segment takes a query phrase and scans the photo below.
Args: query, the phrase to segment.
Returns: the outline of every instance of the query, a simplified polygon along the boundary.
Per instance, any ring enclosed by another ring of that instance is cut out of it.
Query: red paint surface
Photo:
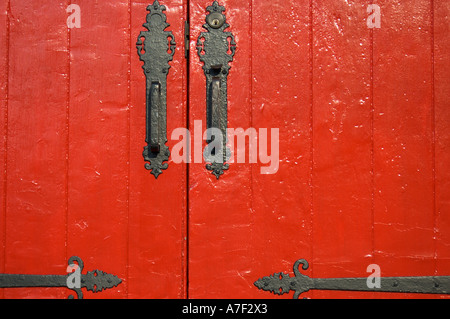
[[[6,15],[7,9],[7,3],[2,0],[1,5],[0,23],[2,27],[0,29],[0,37],[1,41],[0,48],[0,116],[1,120],[0,129],[0,137],[2,135],[0,151],[0,167],[2,168],[0,176],[0,183],[1,187],[0,196],[1,202],[0,225],[0,234],[1,242],[0,259],[5,261],[5,255],[4,242],[6,230],[5,224],[6,216],[5,217],[6,211],[5,207],[6,199],[6,156],[7,140],[6,136],[7,126],[7,108],[8,88],[7,84],[8,80],[8,54],[9,42],[8,35],[9,31],[8,24],[8,19]],[[0,272],[4,272],[5,268],[5,264],[3,261],[0,265]],[[4,297],[4,293],[2,289],[0,289],[0,297]]]
[[[7,117],[6,182],[4,209],[4,225],[5,233],[3,238],[4,252],[3,266],[6,273],[25,273],[52,274],[65,271],[66,249],[64,244],[66,238],[67,166],[66,155],[67,137],[66,116],[68,57],[67,51],[68,43],[65,25],[53,23],[65,15],[65,6],[62,4],[11,2],[9,9],[9,35]],[[64,289],[16,289],[4,291],[4,298],[27,298],[37,296],[46,298],[63,296]]]
[[[434,8],[434,16],[433,45],[434,49],[433,56],[434,92],[433,96],[434,112],[434,129],[435,133],[434,138],[435,147],[434,151],[435,159],[435,170],[436,174],[435,185],[435,202],[434,206],[436,234],[436,273],[440,275],[447,273],[450,268],[450,250],[447,243],[450,242],[450,219],[449,217],[450,205],[449,191],[450,187],[450,172],[448,168],[450,161],[450,154],[449,149],[450,141],[450,137],[448,133],[448,128],[450,121],[450,104],[449,100],[450,92],[450,79],[448,75],[450,71],[450,57],[448,53],[450,49],[450,41],[447,35],[450,30],[450,19],[449,15],[450,9],[450,3],[443,1],[436,1]]]
[[[315,1],[312,8],[313,26],[312,67],[312,88],[313,100],[312,133],[313,167],[312,177],[313,193],[312,200],[313,256],[312,275],[319,278],[336,277],[366,277],[366,267],[373,263],[372,225],[373,221],[372,200],[373,185],[372,158],[372,112],[373,102],[371,94],[371,32],[364,24],[367,16],[366,3],[350,3],[331,1]],[[311,294],[314,298],[347,296],[349,298],[372,297],[368,294],[316,291]]]
[[[374,34],[374,155],[375,170],[374,227],[375,262],[384,265],[383,273],[395,275],[406,272],[410,275],[415,276],[435,273],[436,262],[435,258],[438,228],[435,228],[436,214],[434,207],[435,196],[434,191],[435,184],[433,140],[434,120],[432,61],[432,26],[430,2],[421,2],[414,6],[387,6],[384,10],[385,24],[391,24],[392,28],[382,28]],[[401,24],[403,20],[408,20],[408,28]],[[392,297],[406,297],[398,294]]]
[[[265,164],[233,164],[219,181],[201,164],[180,165],[170,162],[168,170],[156,180],[144,168],[142,153],[145,137],[145,79],[134,43],[145,21],[147,1],[76,1],[81,9],[81,29],[66,29],[68,1],[58,4],[30,1],[0,0],[0,203],[0,273],[65,274],[68,258],[75,254],[84,260],[86,270],[100,269],[124,279],[119,287],[96,294],[85,292],[86,298],[292,298],[292,294],[279,297],[257,289],[252,282],[275,272],[291,272],[294,261],[305,257],[310,263],[309,277],[368,277],[367,266],[375,263],[381,267],[382,276],[413,276],[450,275],[449,122],[449,4],[444,0],[421,1],[412,5],[379,1],[382,15],[381,29],[366,28],[368,1],[221,1],[238,46],[228,80],[229,128],[280,128],[280,168],[276,175],[261,175],[260,170]],[[166,0],[167,15],[178,46],[168,77],[168,144],[171,149],[177,142],[170,139],[173,129],[188,126],[193,133],[195,120],[201,120],[206,130],[205,78],[195,48],[210,0]],[[440,298],[446,296],[314,291],[303,294],[311,298]],[[1,298],[65,298],[71,293],[66,289],[32,289],[0,289]],[[184,22],[189,11],[191,22],[191,46],[189,75],[183,49]]]

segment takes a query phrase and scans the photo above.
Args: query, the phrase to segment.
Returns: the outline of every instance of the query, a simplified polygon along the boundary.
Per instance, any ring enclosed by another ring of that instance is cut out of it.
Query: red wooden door
[[[303,258],[309,261],[310,269],[304,273],[313,278],[368,277],[367,267],[378,264],[382,277],[449,275],[449,263],[448,172],[448,140],[447,135],[449,82],[444,73],[449,67],[447,36],[449,5],[443,1],[396,2],[378,1],[381,15],[381,28],[377,24],[370,1],[254,1],[225,1],[227,20],[236,39],[237,49],[228,80],[228,128],[279,128],[279,168],[276,174],[263,175],[260,169],[267,166],[260,158],[256,164],[235,164],[218,181],[200,164],[190,164],[189,185],[189,298],[268,298],[276,296],[257,290],[253,284],[259,278],[281,272],[292,273],[292,266],[296,260]],[[190,122],[205,119],[205,79],[200,61],[191,44],[190,92]],[[385,294],[372,292],[310,291],[302,296],[316,298],[413,298],[419,295],[403,294]],[[192,37],[197,38],[202,30],[206,8],[211,1],[193,0],[190,7]]]
[[[136,50],[136,41],[147,13],[148,1],[64,1],[60,3],[41,1],[5,1],[1,0],[1,57],[2,118],[1,177],[2,193],[0,273],[16,274],[65,275],[70,256],[78,256],[84,261],[85,271],[98,269],[121,278],[122,282],[118,287],[95,294],[85,291],[84,298],[184,298],[186,289],[185,263],[186,183],[186,165],[172,166],[157,183],[145,169],[142,154],[145,136],[145,77]],[[168,110],[170,115],[169,130],[186,125],[186,66],[183,47],[178,46],[170,74]],[[73,293],[66,288],[1,289],[1,298],[64,298]],[[168,12],[171,27],[177,39],[182,43],[186,6],[184,1],[171,1]],[[67,21],[75,11],[70,4],[77,4],[81,13],[81,27],[68,28]]]
[[[0,137],[1,196],[0,233],[0,273],[65,275],[69,257],[78,256],[84,260],[85,270],[99,269],[123,279],[121,285],[97,294],[84,291],[84,298],[292,298],[293,294],[277,296],[257,289],[253,283],[259,278],[280,272],[292,273],[293,262],[304,257],[311,266],[304,273],[313,278],[368,277],[367,266],[377,264],[383,276],[450,276],[449,161],[450,136],[448,32],[450,5],[442,0],[421,0],[412,4],[377,1],[381,14],[381,28],[368,24],[371,1],[221,0],[237,47],[228,78],[228,128],[256,129],[259,149],[267,145],[271,163],[258,152],[258,163],[251,163],[248,153],[244,163],[233,162],[219,181],[202,163],[177,164],[170,160],[168,169],[157,180],[145,170],[142,156],[145,134],[145,80],[135,43],[146,17],[148,0],[93,1],[83,0],[59,2],[0,0]],[[177,46],[168,76],[167,109],[168,146],[172,149],[178,142],[170,137],[174,129],[188,127],[193,134],[202,120],[201,135],[206,128],[206,82],[196,45],[211,0],[166,0],[168,29],[174,33]],[[66,298],[71,292],[65,288],[0,288],[1,298]],[[301,296],[313,298],[409,298],[446,296],[315,290]],[[184,55],[184,22],[189,19],[191,27],[189,65]],[[66,21],[77,11],[76,4],[81,12],[79,27]],[[270,164],[277,164],[269,174],[262,174]],[[269,139],[265,142],[262,129],[267,129]],[[246,140],[247,152],[252,141]]]

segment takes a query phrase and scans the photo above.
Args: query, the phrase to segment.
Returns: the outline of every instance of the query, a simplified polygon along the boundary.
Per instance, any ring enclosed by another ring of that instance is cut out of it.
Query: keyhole
[[[225,22],[225,16],[217,12],[215,12],[207,16],[206,21],[211,27],[215,29],[219,29]]]

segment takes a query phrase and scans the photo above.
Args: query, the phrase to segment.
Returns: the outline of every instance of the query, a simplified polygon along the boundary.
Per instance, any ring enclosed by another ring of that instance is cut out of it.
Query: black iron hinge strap
[[[84,274],[81,273],[84,267],[83,261],[78,256],[72,256],[68,262],[69,266],[77,265],[80,278],[79,286],[68,287],[68,284],[71,274],[61,275],[36,275],[14,274],[0,274],[0,288],[30,288],[37,287],[48,288],[63,287],[71,289],[76,292],[78,298],[82,300],[83,296],[82,289],[84,288],[89,291],[96,293],[115,287],[122,283],[121,279],[114,275],[108,274],[102,271],[98,270],[91,271]],[[73,299],[73,296],[69,296],[69,299]]]
[[[310,290],[328,290],[351,291],[379,292],[398,293],[442,294],[450,294],[450,276],[399,277],[380,277],[380,287],[370,287],[367,283],[368,278],[311,278],[300,273],[299,266],[302,265],[302,270],[307,270],[309,266],[308,262],[303,259],[299,259],[294,265],[293,271],[295,276],[290,278],[289,274],[281,273],[276,273],[272,275],[264,277],[256,281],[254,285],[261,290],[271,292],[277,295],[287,294],[291,291],[295,291],[294,299],[297,299],[301,294]]]

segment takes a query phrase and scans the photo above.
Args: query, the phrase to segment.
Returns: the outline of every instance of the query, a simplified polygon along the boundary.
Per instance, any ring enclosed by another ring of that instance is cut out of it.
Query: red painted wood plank
[[[145,144],[145,100],[146,79],[136,49],[136,43],[139,33],[146,30],[142,25],[146,20],[148,0],[131,1],[131,34],[130,44],[131,52],[130,149],[129,247],[129,288],[128,297],[133,298],[141,298],[174,299],[186,297],[186,243],[187,239],[186,228],[186,209],[187,192],[186,187],[187,169],[186,164],[177,164],[173,162],[173,153],[169,163],[169,167],[157,180],[144,167],[145,163],[142,154]],[[167,30],[173,31],[177,45],[175,53],[168,76],[167,107],[167,119],[168,145],[171,150],[178,141],[170,139],[174,129],[186,127],[187,101],[187,70],[184,54],[184,23],[186,19],[187,1],[182,0],[159,2],[166,7],[167,22],[171,25]]]
[[[246,298],[258,290],[252,285],[258,274],[253,273],[254,268],[252,255],[253,227],[253,219],[256,212],[252,212],[251,168],[249,164],[231,164],[229,170],[218,180],[205,167],[205,163],[190,163],[189,189],[189,298]],[[237,44],[237,51],[228,76],[228,128],[248,128],[251,124],[251,80],[250,66],[252,54],[251,49],[250,14],[250,1],[232,0],[220,2],[226,7],[227,22],[232,26],[227,30],[234,34]],[[205,24],[206,8],[213,2],[208,0],[190,1],[191,34],[190,103],[190,130],[193,135],[192,139],[200,139],[206,128],[206,79],[196,49],[197,39],[201,32],[207,32],[201,26]],[[202,121],[201,132],[195,132],[195,121]],[[207,146],[205,141],[202,147]]]
[[[449,1],[435,0],[434,2],[434,74],[435,78],[434,85],[435,128],[436,164],[436,228],[435,232],[436,238],[436,255],[437,259],[436,272],[439,275],[448,275],[450,272],[450,219],[448,218],[450,211],[450,197],[449,193],[450,185],[450,173],[448,168],[450,164],[450,106],[449,102],[450,92],[450,58],[448,52],[450,52],[450,40],[448,35],[450,31],[449,25],[450,5]]]
[[[310,38],[311,40],[310,7],[308,2],[291,1],[287,2],[281,0],[269,2],[253,1],[251,23],[252,50],[250,54],[251,64],[251,126],[258,129],[268,128],[271,139],[263,144],[269,145],[269,151],[276,152],[269,144],[274,137],[271,133],[272,128],[279,129],[279,167],[270,174],[262,174],[262,169],[269,166],[260,160],[258,164],[245,164],[252,167],[252,192],[251,207],[252,211],[251,240],[251,272],[249,278],[254,280],[281,271],[292,273],[292,267],[296,260],[303,258],[312,262],[312,217],[311,213],[312,195],[311,180],[312,166],[312,137],[311,133],[312,108]],[[258,298],[292,298],[293,294],[278,296],[263,291],[255,290],[249,295]],[[310,297],[310,293],[303,296]]]
[[[37,274],[66,274],[66,180],[67,132],[66,121],[68,56],[67,49],[66,3],[57,3],[11,1],[10,21],[8,99],[8,125],[6,223],[6,235],[5,272],[10,273]],[[66,289],[38,289],[9,289],[4,292],[4,298],[62,298]]]
[[[388,1],[381,1],[382,27],[374,31],[374,144],[375,178],[375,262],[380,265],[382,276],[406,276],[433,275],[435,271],[435,243],[434,234],[435,214],[434,210],[433,139],[432,67],[432,20],[430,1],[417,1],[413,4],[407,3],[392,3]],[[391,294],[385,298],[399,298],[417,297],[417,295]]]
[[[73,28],[70,32],[70,87],[69,118],[68,227],[68,256],[76,255],[83,259],[86,270],[99,269],[118,276],[124,281],[116,288],[104,291],[100,294],[85,293],[85,298],[125,298],[127,293],[128,220],[129,144],[128,124],[129,46],[129,5],[127,0],[94,2],[87,1],[76,1],[81,10],[81,28]]]
[[[313,184],[313,225],[314,229],[313,242],[313,276],[318,278],[361,277],[368,276],[366,269],[372,262],[372,145],[371,64],[371,44],[370,31],[366,25],[366,1],[313,1],[313,113],[313,151],[314,155]],[[314,298],[366,298],[368,294],[341,292],[318,291],[313,293]]]
[[[1,167],[0,182],[1,187],[0,196],[0,203],[1,207],[0,212],[0,272],[4,272],[5,268],[5,249],[6,219],[6,173],[7,125],[8,89],[8,79],[9,65],[8,61],[9,57],[9,35],[8,2],[4,0],[0,0],[0,37],[1,41],[0,46],[0,140],[0,169]],[[3,297],[4,290],[0,288],[0,298]]]

